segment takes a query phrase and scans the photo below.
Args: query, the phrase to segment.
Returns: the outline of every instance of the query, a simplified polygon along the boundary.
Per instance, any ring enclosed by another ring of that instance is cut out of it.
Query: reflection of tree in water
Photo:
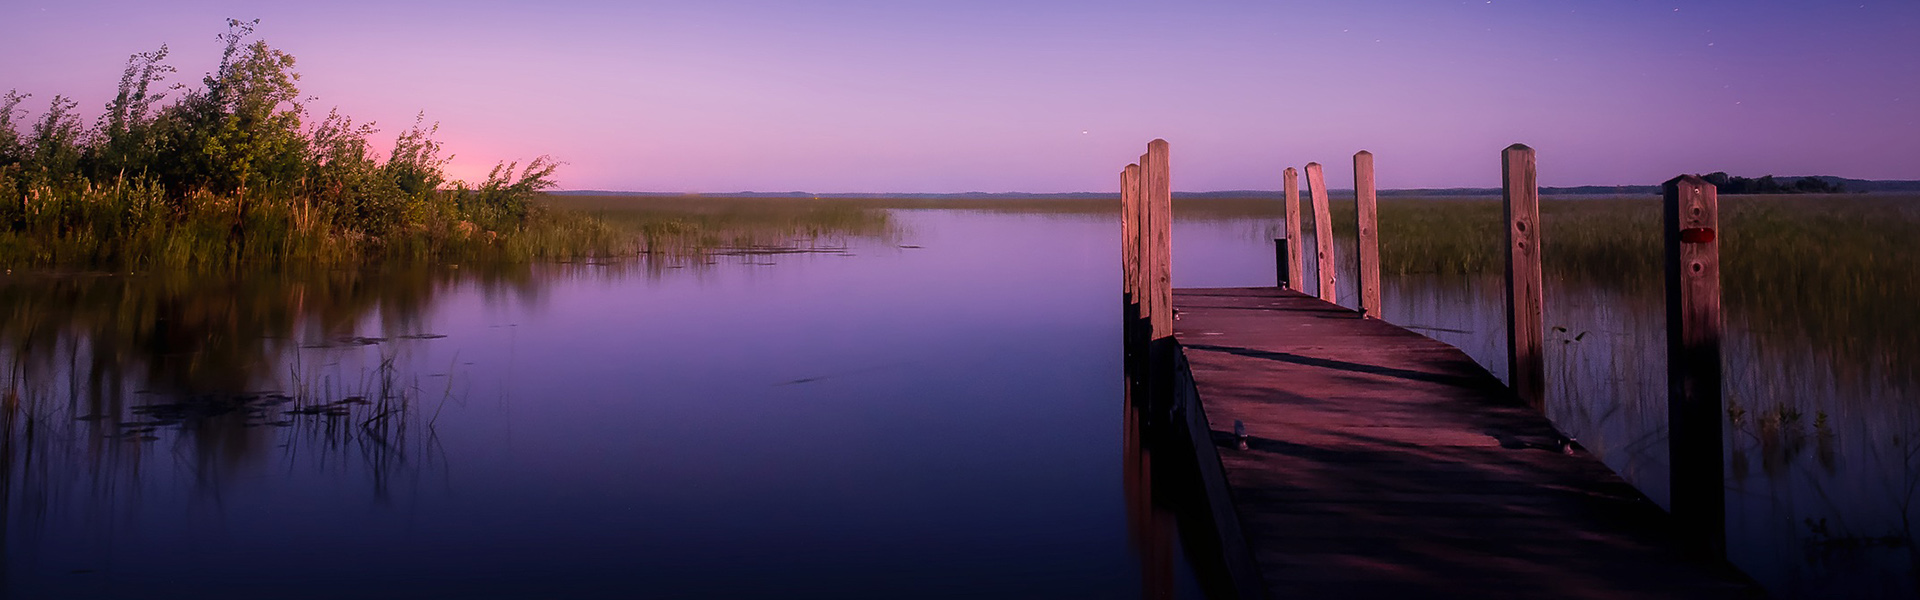
[[[0,519],[32,527],[51,513],[116,506],[116,499],[137,499],[144,482],[171,477],[218,497],[224,479],[246,468],[282,463],[286,468],[366,477],[376,500],[387,498],[393,479],[438,467],[431,411],[455,393],[450,379],[429,390],[396,369],[398,354],[387,339],[437,337],[418,331],[434,298],[456,285],[477,285],[491,294],[509,293],[537,301],[540,286],[533,270],[524,268],[486,272],[449,270],[339,271],[296,276],[269,273],[211,279],[94,275],[15,277],[0,283],[0,393],[5,393],[0,438]],[[382,337],[356,335],[374,325]],[[371,366],[352,367],[356,360],[372,360]]]
[[[538,306],[552,281],[574,277],[654,279],[724,263],[765,261],[765,254],[744,251],[697,260],[598,259],[581,263],[427,267],[191,276],[187,275],[49,274],[0,276],[0,382],[5,420],[0,426],[0,523],[10,514],[30,523],[65,501],[85,499],[106,506],[144,481],[184,481],[217,495],[223,479],[250,467],[279,466],[366,477],[376,499],[385,499],[397,477],[416,475],[440,461],[432,425],[439,407],[456,396],[457,364],[429,386],[398,365],[408,364],[404,341],[442,337],[424,330],[429,310],[439,298],[458,288],[474,288],[483,296]]]
[[[331,472],[363,467],[382,497],[391,478],[432,458],[419,452],[432,446],[432,415],[421,418],[422,402],[436,404],[455,393],[452,386],[427,391],[394,368],[406,358],[392,341],[424,335],[424,317],[437,298],[456,287],[475,287],[485,298],[511,297],[523,304],[538,305],[549,282],[563,277],[656,278],[733,263],[762,264],[775,254],[846,252],[850,239],[890,240],[899,233],[884,211],[787,203],[744,210],[704,201],[647,212],[623,203],[597,212],[636,227],[666,224],[639,255],[599,256],[555,264],[407,266],[363,270],[255,271],[213,275],[33,274],[0,276],[0,388],[5,393],[4,452],[0,452],[0,480],[6,500],[52,506],[69,484],[76,495],[83,486],[102,499],[161,468],[185,471],[174,478],[217,490],[222,475],[276,456]]]

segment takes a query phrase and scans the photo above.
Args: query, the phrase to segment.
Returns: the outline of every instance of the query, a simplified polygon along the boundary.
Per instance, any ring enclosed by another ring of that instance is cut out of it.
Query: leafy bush
[[[80,264],[94,266],[215,266],[241,261],[358,260],[398,255],[411,257],[477,253],[513,247],[500,238],[524,230],[535,217],[528,200],[550,186],[558,163],[544,156],[525,165],[504,161],[477,187],[447,179],[436,126],[420,118],[399,136],[384,158],[368,142],[378,129],[332,111],[313,123],[299,93],[295,57],[252,37],[257,23],[229,20],[220,64],[193,88],[166,84],[168,47],[130,56],[113,99],[93,126],[83,126],[72,100],[56,95],[39,117],[28,122],[21,106],[30,96],[12,90],[0,97],[0,260],[16,264]]]

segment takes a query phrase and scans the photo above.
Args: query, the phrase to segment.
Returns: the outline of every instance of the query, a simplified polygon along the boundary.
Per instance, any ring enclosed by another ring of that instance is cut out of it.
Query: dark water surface
[[[6,283],[7,443],[4,453],[5,593],[18,598],[500,597],[991,598],[1140,597],[1146,584],[1200,597],[1188,563],[1158,555],[1171,571],[1143,579],[1141,536],[1130,532],[1123,476],[1117,228],[1107,219],[899,211],[903,240],[854,242],[845,252],[726,258],[690,267],[551,265],[516,274],[460,274],[457,269],[378,275],[345,274],[239,283],[163,282],[141,277],[13,278]]]
[[[898,238],[853,240],[844,252],[718,257],[711,265],[577,264],[488,272],[454,270],[186,281],[124,276],[6,277],[0,288],[0,351],[6,360],[3,449],[5,593],[13,597],[499,597],[992,598],[1202,596],[1206,559],[1183,559],[1181,531],[1158,495],[1145,507],[1122,397],[1117,219],[1111,215],[895,210]],[[1882,352],[1850,353],[1846,331],[1814,335],[1750,318],[1729,298],[1727,347],[1729,548],[1734,562],[1780,597],[1910,598],[1920,594],[1915,518],[1920,516],[1920,399],[1913,366]],[[1549,417],[1657,502],[1666,502],[1664,318],[1657,290],[1612,287],[1547,273]],[[1460,347],[1504,378],[1504,317],[1499,278],[1387,276],[1385,318]],[[1176,223],[1175,284],[1184,287],[1271,285],[1276,222],[1252,216]]]

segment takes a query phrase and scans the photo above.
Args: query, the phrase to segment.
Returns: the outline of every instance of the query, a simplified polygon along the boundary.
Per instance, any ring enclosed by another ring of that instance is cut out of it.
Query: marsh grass
[[[609,196],[545,195],[536,203],[558,215],[591,223],[597,236],[580,246],[619,249],[605,256],[632,254],[667,260],[690,260],[717,253],[783,253],[803,251],[840,251],[853,239],[893,240],[900,232],[882,205],[866,201],[680,196]],[[559,229],[571,237],[589,229],[578,225]]]
[[[939,210],[985,213],[1051,216],[1119,216],[1120,208],[1118,197],[1009,196],[986,198],[947,198],[874,196],[809,198],[801,197],[749,197],[718,195],[597,195],[562,193],[543,196],[543,203],[556,207],[596,213],[602,211],[689,212],[719,213],[743,211],[762,211],[777,215],[794,215],[822,211]],[[1281,205],[1273,198],[1229,198],[1176,198],[1176,217],[1185,220],[1235,220],[1279,217]]]
[[[1900,194],[1721,195],[1723,292],[1728,319],[1785,347],[1811,347],[1837,354],[1855,379],[1897,372],[1920,358],[1920,286],[1920,252],[1913,248],[1920,235],[1920,195]],[[1549,285],[1594,286],[1657,302],[1662,284],[1662,230],[1658,196],[1549,196],[1542,201],[1543,262]],[[1379,199],[1382,269],[1388,275],[1499,276],[1505,268],[1502,204],[1498,197],[1390,196]],[[876,209],[941,209],[1016,214],[1118,219],[1118,202],[1112,199],[1008,198],[954,200],[909,198],[859,198],[855,199],[754,199],[761,206],[785,205],[790,212],[810,203]],[[1277,199],[1251,198],[1176,198],[1174,218],[1186,222],[1268,220],[1270,235],[1280,237],[1284,208]],[[1349,241],[1354,232],[1352,199],[1335,197],[1330,217],[1337,237]],[[703,198],[678,198],[662,205],[704,202]],[[1311,235],[1311,211],[1305,211],[1303,229]],[[624,198],[604,198],[601,202],[624,202]]]
[[[1920,253],[1911,248],[1920,235],[1920,196],[1889,194],[1808,194],[1784,196],[1722,196],[1723,286],[1730,317],[1776,339],[1783,335],[1876,362],[1879,369],[1898,367],[1899,360],[1920,359],[1920,301]],[[1074,218],[1118,218],[1118,199],[1010,198],[972,199],[882,198],[757,198],[694,196],[600,196],[546,195],[537,204],[593,224],[568,230],[597,232],[572,244],[577,248],[619,248],[632,253],[684,256],[746,248],[803,248],[819,239],[826,248],[851,237],[899,236],[887,214],[891,210],[952,210]],[[1637,295],[1658,295],[1661,284],[1662,237],[1658,197],[1556,196],[1542,200],[1543,261],[1549,285],[1593,285]],[[1381,267],[1387,274],[1497,275],[1505,271],[1502,206],[1498,197],[1401,197],[1380,199]],[[1281,221],[1284,207],[1272,198],[1176,199],[1175,216],[1180,221]],[[1331,217],[1337,237],[1353,236],[1352,200],[1335,198]]]
[[[1721,243],[1723,292],[1729,318],[1763,335],[1841,352],[1865,370],[1886,373],[1920,358],[1920,301],[1920,252],[1913,248],[1920,235],[1920,197],[1908,195],[1844,194],[1837,195],[1721,196]],[[1657,197],[1548,199],[1542,202],[1542,250],[1548,285],[1594,285],[1640,295],[1658,295],[1662,285],[1663,238]],[[1496,274],[1505,272],[1501,208],[1499,199],[1459,200],[1382,199],[1380,221],[1383,270],[1391,273]],[[1336,214],[1336,232],[1350,236],[1350,218]]]

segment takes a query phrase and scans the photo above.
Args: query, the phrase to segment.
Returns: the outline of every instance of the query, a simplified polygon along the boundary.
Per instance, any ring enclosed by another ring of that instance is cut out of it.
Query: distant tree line
[[[400,134],[384,158],[369,146],[375,128],[334,112],[311,121],[298,91],[294,57],[250,37],[257,22],[229,21],[220,64],[194,88],[164,82],[176,69],[165,63],[168,48],[132,55],[105,112],[89,127],[76,115],[77,102],[55,95],[42,114],[28,122],[21,104],[30,97],[13,90],[0,97],[0,259],[12,263],[186,264],[251,259],[289,260],[305,257],[362,257],[387,246],[429,251],[495,241],[525,225],[532,196],[553,185],[554,161],[542,156],[524,166],[502,162],[477,186],[447,179],[435,126],[419,120]]]
[[[1778,178],[1768,175],[1756,179],[1729,175],[1724,172],[1714,172],[1702,178],[1716,186],[1718,193],[1729,194],[1785,194],[1808,193],[1842,193],[1846,191],[1844,183],[1828,181],[1817,177],[1800,177]]]

